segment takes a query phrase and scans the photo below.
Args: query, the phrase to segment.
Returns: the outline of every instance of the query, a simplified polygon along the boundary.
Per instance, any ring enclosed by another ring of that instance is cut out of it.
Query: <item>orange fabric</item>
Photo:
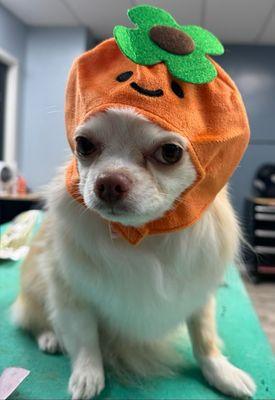
[[[174,94],[170,86],[172,78],[163,63],[152,66],[143,66],[133,63],[121,53],[113,39],[109,39],[92,50],[85,53],[76,60],[71,69],[66,94],[66,120],[67,134],[70,145],[74,151],[74,133],[77,126],[87,120],[90,116],[111,106],[122,107],[133,107],[151,121],[168,130],[177,132],[187,139],[189,153],[197,171],[197,178],[192,187],[183,192],[175,208],[169,211],[161,218],[138,228],[127,227],[117,223],[112,224],[113,229],[117,231],[131,243],[136,244],[146,235],[179,230],[196,222],[228,180],[237,166],[245,150],[249,140],[249,126],[244,106],[240,95],[234,83],[221,67],[213,61],[219,75],[210,83],[199,85],[177,81],[183,89],[185,96],[182,100]],[[78,188],[79,179],[75,157],[67,170],[66,177],[67,190],[77,201],[82,201]],[[164,97],[149,97],[137,92],[130,87],[130,82],[136,82],[144,88],[153,90],[161,88],[164,92]],[[116,77],[124,71],[133,71],[132,77],[125,82],[117,82]]]

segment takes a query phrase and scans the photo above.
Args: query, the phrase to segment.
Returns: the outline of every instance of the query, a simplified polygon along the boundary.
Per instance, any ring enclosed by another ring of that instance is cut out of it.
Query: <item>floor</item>
[[[259,284],[255,284],[249,280],[248,276],[244,273],[242,273],[243,280],[247,290],[250,296],[263,328],[271,344],[274,354],[275,352],[275,281],[261,281]]]

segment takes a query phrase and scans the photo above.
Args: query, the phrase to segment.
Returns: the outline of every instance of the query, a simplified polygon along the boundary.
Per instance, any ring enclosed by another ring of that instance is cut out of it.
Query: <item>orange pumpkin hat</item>
[[[66,97],[66,124],[68,140],[73,152],[75,148],[74,134],[77,127],[96,113],[112,107],[131,107],[151,121],[167,130],[176,132],[187,140],[189,153],[197,173],[197,178],[193,185],[181,194],[175,207],[158,220],[152,221],[138,228],[112,223],[112,228],[133,244],[137,244],[147,235],[170,232],[185,228],[196,222],[228,180],[237,166],[247,146],[249,139],[249,126],[244,106],[240,95],[234,83],[222,68],[205,54],[222,54],[223,48],[213,35],[199,27],[178,25],[172,17],[164,11],[150,6],[139,6],[130,10],[129,16],[139,27],[134,29],[115,27],[115,39],[109,39],[81,56],[73,64],[68,81]],[[74,156],[66,172],[66,184],[68,192],[77,200],[83,202],[79,190],[79,177],[76,158]]]

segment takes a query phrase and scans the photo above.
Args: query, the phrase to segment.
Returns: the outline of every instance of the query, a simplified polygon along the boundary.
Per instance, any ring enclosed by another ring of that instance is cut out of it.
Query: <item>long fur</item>
[[[70,390],[75,398],[81,394],[85,398],[100,392],[104,385],[100,365],[101,354],[105,364],[110,365],[122,379],[127,379],[130,370],[137,376],[168,375],[173,373],[181,361],[173,348],[173,343],[183,323],[196,315],[209,300],[221,282],[227,265],[232,262],[238,251],[239,227],[228,199],[226,188],[221,191],[199,221],[192,226],[178,232],[148,237],[137,246],[132,246],[120,237],[112,238],[108,221],[93,206],[91,193],[96,175],[111,164],[126,169],[133,177],[137,189],[131,200],[131,215],[122,217],[129,224],[138,224],[145,216],[154,216],[172,204],[184,188],[191,184],[195,176],[187,154],[182,165],[168,173],[153,166],[146,167],[126,157],[123,151],[128,142],[132,149],[140,145],[140,129],[148,135],[146,140],[154,143],[159,134],[166,138],[168,134],[131,112],[111,110],[106,115],[102,115],[81,129],[91,130],[95,134],[101,133],[110,147],[109,153],[91,166],[80,167],[82,191],[87,207],[76,202],[66,191],[63,168],[47,190],[49,209],[43,226],[22,268],[21,292],[13,307],[13,320],[20,326],[30,331],[38,338],[47,331],[39,342],[42,349],[60,346],[71,355],[74,372],[70,382]],[[96,362],[94,383],[95,389],[88,389],[89,376],[85,377],[86,393],[81,385],[83,365],[78,360],[80,348],[92,348]],[[154,207],[144,194],[138,191],[149,187],[154,199]],[[230,393],[229,384],[216,386]],[[99,345],[96,339],[91,344],[91,336],[99,334]],[[111,134],[116,134],[116,142],[112,142]],[[130,130],[131,134],[125,140],[125,134]],[[184,182],[180,182],[179,175],[185,177]],[[213,341],[217,341],[214,330]]]

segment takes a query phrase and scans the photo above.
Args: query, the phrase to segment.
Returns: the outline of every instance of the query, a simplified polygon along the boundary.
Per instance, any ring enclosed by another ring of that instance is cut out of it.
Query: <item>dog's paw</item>
[[[100,369],[93,367],[89,366],[84,369],[75,369],[72,374],[69,381],[69,386],[68,388],[69,392],[72,396],[72,400],[88,400],[99,394],[103,390],[105,385],[104,380],[104,372]]]
[[[224,356],[220,356],[216,357],[212,357],[204,358],[201,362],[201,366],[203,374],[208,383],[223,393],[227,395],[232,396],[236,398],[246,398],[252,397],[256,390],[256,386],[254,382],[250,376],[245,372],[231,364]]]
[[[37,337],[37,341],[39,349],[47,353],[54,354],[60,352],[61,350],[58,340],[54,332],[50,331],[46,331],[42,333]]]

